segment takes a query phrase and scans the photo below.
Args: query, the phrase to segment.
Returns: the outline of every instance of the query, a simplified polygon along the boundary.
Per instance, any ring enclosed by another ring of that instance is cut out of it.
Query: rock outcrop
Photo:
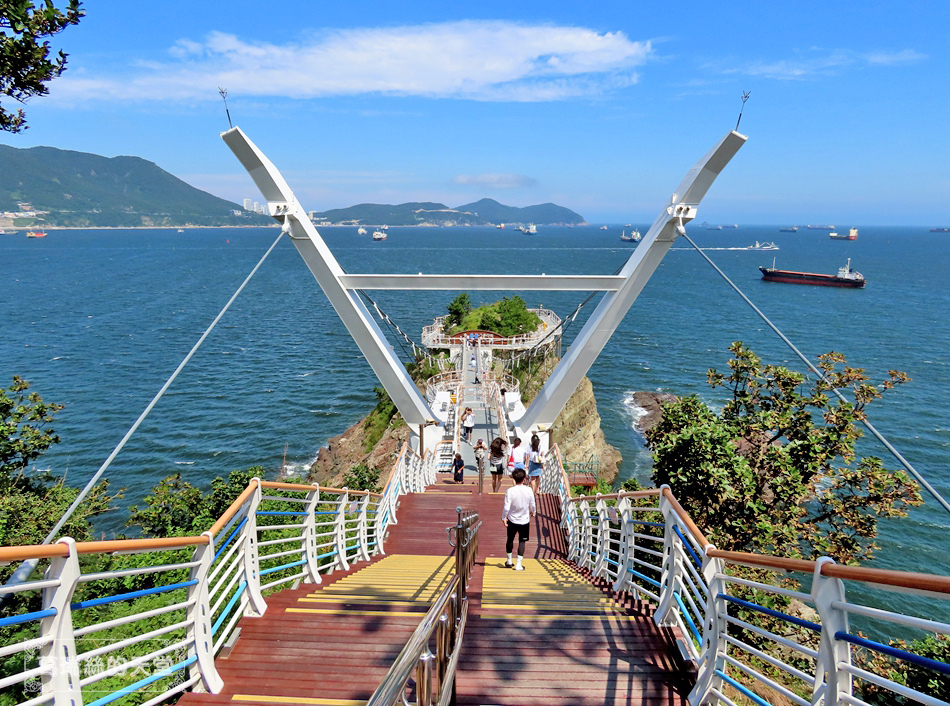
[[[601,420],[590,380],[585,376],[552,426],[552,442],[558,444],[563,459],[567,461],[585,461],[592,456],[599,460],[599,477],[612,483],[618,475],[622,457],[619,451],[606,442],[601,426]]]
[[[381,471],[380,486],[384,486],[387,481],[390,470],[403,444],[409,437],[410,431],[407,425],[401,424],[387,428],[382,437],[369,452],[365,452],[366,430],[366,420],[362,419],[340,435],[330,439],[326,447],[320,449],[317,459],[311,467],[308,479],[323,486],[334,487],[342,487],[344,473],[361,464]]]
[[[637,422],[638,429],[644,434],[658,423],[662,417],[662,408],[663,404],[676,401],[678,399],[674,394],[655,392],[637,391],[633,393],[636,405],[646,410],[646,414],[641,417]]]

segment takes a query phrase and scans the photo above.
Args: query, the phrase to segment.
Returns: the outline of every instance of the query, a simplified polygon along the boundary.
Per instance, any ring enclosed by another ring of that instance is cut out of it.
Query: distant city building
[[[251,211],[252,209],[253,204],[253,200],[250,198],[245,198],[243,201],[243,207],[245,211]]]
[[[253,211],[256,213],[262,213],[261,208],[259,202],[254,201],[253,206]]]

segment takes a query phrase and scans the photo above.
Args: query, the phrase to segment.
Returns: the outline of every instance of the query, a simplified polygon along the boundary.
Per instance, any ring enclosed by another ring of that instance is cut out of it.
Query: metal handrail
[[[477,553],[478,533],[481,523],[476,512],[463,513],[462,507],[457,507],[458,520],[455,526],[446,528],[449,535],[449,543],[455,548],[456,564],[455,574],[439,595],[405,645],[382,682],[367,702],[367,706],[393,706],[406,703],[405,697],[408,681],[414,676],[416,687],[416,706],[446,706],[455,700],[455,676],[469,605],[466,590]],[[435,655],[428,647],[434,634],[436,639]]]

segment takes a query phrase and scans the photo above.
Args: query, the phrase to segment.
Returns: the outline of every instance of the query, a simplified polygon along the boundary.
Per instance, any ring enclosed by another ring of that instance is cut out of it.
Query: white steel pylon
[[[220,135],[256,183],[267,203],[268,213],[282,225],[407,424],[420,436],[420,450],[426,447],[425,429],[435,423],[435,417],[377,324],[355,291],[363,289],[413,290],[512,291],[603,291],[605,295],[518,424],[523,431],[550,427],[679,234],[684,233],[683,226],[696,217],[698,205],[720,172],[748,139],[735,131],[728,132],[689,172],[618,275],[558,275],[348,274],[342,269],[277,169],[237,126]]]

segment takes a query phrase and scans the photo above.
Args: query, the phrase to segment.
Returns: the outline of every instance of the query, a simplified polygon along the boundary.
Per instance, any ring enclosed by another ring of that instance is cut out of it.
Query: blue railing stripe
[[[628,524],[633,524],[646,526],[660,528],[665,528],[665,523],[643,521],[633,520],[627,520]]]
[[[306,512],[284,511],[258,511],[255,515],[262,516],[306,516],[310,513]]]
[[[247,516],[241,520],[241,521],[234,529],[222,545],[216,552],[212,561],[216,561],[219,557],[227,548],[233,540],[234,538],[247,523]]]
[[[691,632],[698,643],[702,643],[702,639],[701,634],[694,622],[690,612],[681,597],[679,593],[674,593],[674,597],[680,608],[681,614],[687,623]]]
[[[716,669],[714,673],[735,688],[759,706],[771,706],[770,704],[739,682],[725,674],[722,670]]]
[[[950,676],[950,664],[938,661],[860,637],[839,630],[835,635],[835,639],[841,640],[921,666],[946,674]]]
[[[223,609],[218,619],[214,624],[212,628],[212,634],[216,633],[246,588],[247,584],[245,580],[239,584],[238,589]]]
[[[149,595],[159,594],[168,592],[197,585],[198,580],[191,580],[132,592],[72,603],[71,610],[77,610],[129,600]]]
[[[277,572],[285,569],[292,568],[303,565],[307,563],[307,559],[304,559],[259,571],[259,575],[262,576]]]
[[[774,617],[778,618],[820,633],[822,629],[819,624],[796,617],[737,598],[721,593],[717,596],[733,603],[756,611]]]
[[[656,580],[641,573],[631,568],[628,568],[628,572],[632,574],[636,577],[648,582],[653,585],[657,588],[661,588],[661,584]]]
[[[334,550],[332,551],[327,553],[321,554],[317,556],[317,559],[320,559],[333,556],[338,554],[338,550]]]
[[[312,514],[316,516],[319,515],[337,515],[336,511],[320,511],[319,512],[315,512]]]
[[[689,542],[675,523],[672,527],[683,543],[684,547],[693,559],[698,569],[702,570],[702,561],[692,548]]]
[[[611,566],[619,567],[620,565],[619,563],[605,556],[604,559],[607,563],[613,565]]]
[[[160,672],[144,678],[134,683],[94,701],[88,703],[86,706],[102,706],[134,692],[141,688],[161,679],[165,678],[196,662],[198,656],[191,656],[185,660],[160,671]]]
[[[54,616],[57,614],[57,610],[54,608],[43,610],[6,617],[0,620],[0,627],[4,627],[32,621]]]

